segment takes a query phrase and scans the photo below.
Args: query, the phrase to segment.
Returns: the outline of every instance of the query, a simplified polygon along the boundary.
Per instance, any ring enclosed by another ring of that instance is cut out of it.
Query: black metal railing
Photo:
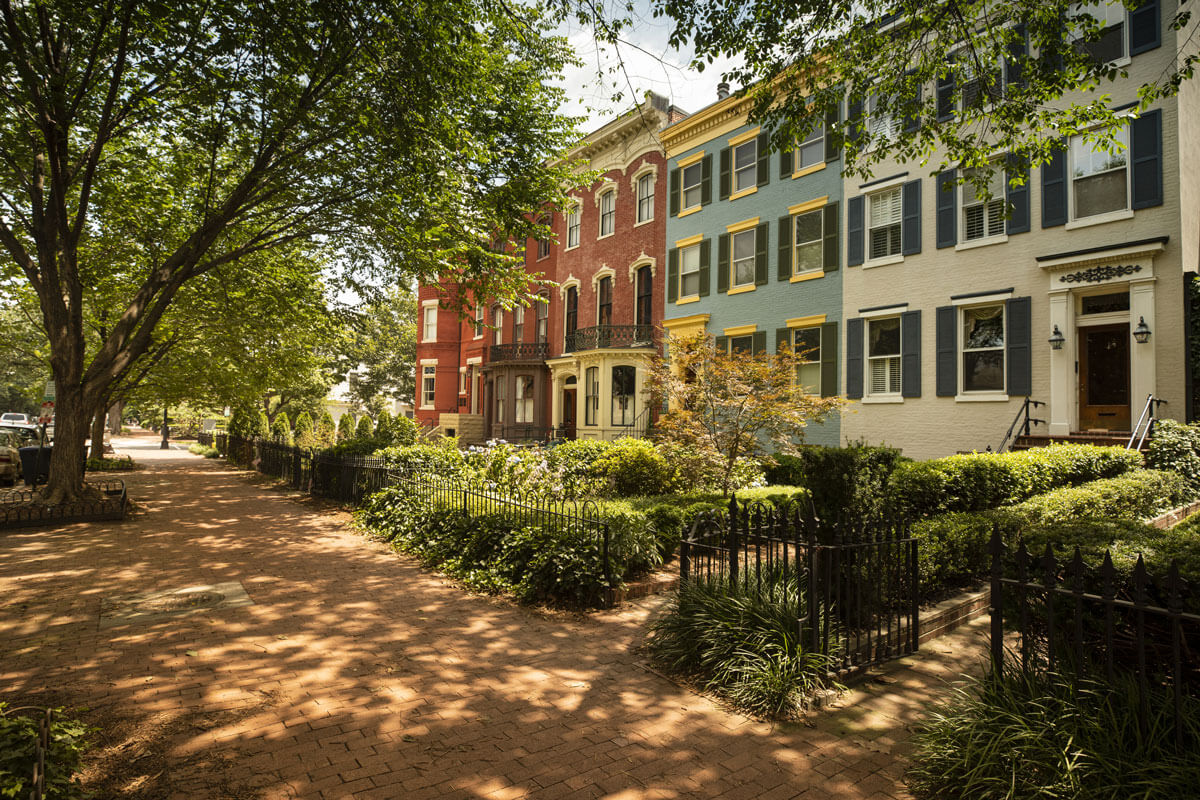
[[[341,502],[357,504],[365,497],[387,486],[387,465],[383,459],[353,455],[336,455],[266,440],[254,440],[230,435],[226,442],[230,460],[237,460],[241,465],[253,468],[263,474],[280,479],[294,489]]]
[[[1130,438],[1127,444],[1127,449],[1141,449],[1147,439],[1152,435],[1154,426],[1157,420],[1157,412],[1160,405],[1167,404],[1166,400],[1159,399],[1150,394],[1136,423],[1133,427]]]
[[[599,325],[580,329],[566,334],[564,341],[564,352],[574,352],[602,348],[655,347],[655,328],[651,325]]]
[[[548,342],[519,342],[504,344],[492,345],[489,349],[489,362],[493,363],[511,361],[537,361],[546,359],[548,355]]]
[[[549,441],[556,437],[556,428],[552,426],[547,426],[519,423],[512,423],[496,426],[492,429],[494,437],[510,442],[533,443]]]
[[[85,482],[85,488],[92,496],[83,499],[49,506],[35,504],[37,494],[33,491],[24,489],[11,491],[0,497],[0,529],[62,524],[84,521],[123,520],[129,506],[125,482],[117,478]]]
[[[1185,733],[1182,715],[1183,696],[1200,696],[1200,595],[1181,578],[1177,562],[1173,561],[1164,577],[1152,578],[1140,553],[1131,572],[1124,576],[1115,566],[1107,550],[1099,567],[1087,566],[1077,547],[1070,559],[1060,562],[1048,544],[1041,556],[1031,555],[1023,541],[1009,554],[997,528],[991,538],[991,658],[997,667],[1007,659],[1017,659],[1024,670],[1068,672],[1095,677],[1112,684],[1120,672],[1134,676],[1138,687],[1138,718],[1144,730],[1149,718],[1163,709],[1151,706],[1169,696],[1174,718],[1176,744],[1181,744]],[[1006,634],[1016,633],[1015,647],[1006,649]]]
[[[732,498],[727,511],[699,515],[680,547],[680,581],[723,581],[733,589],[767,598],[792,619],[804,645],[825,657],[829,674],[846,675],[917,651],[919,644],[919,586],[916,539],[908,536],[903,525],[883,524],[855,528],[823,525],[804,509],[796,505],[741,504]]]
[[[1032,426],[1045,424],[1045,420],[1033,418],[1030,410],[1045,405],[1044,401],[1037,401],[1026,397],[1009,427],[997,451],[1004,452],[1013,444],[1018,436],[1030,436],[1032,431]]]

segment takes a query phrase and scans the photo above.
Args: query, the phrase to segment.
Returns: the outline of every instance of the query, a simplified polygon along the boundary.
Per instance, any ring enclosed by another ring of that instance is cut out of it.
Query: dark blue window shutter
[[[936,308],[936,396],[957,396],[957,309],[953,306],[945,306]]]
[[[790,352],[792,344],[791,337],[791,328],[784,327],[776,329],[776,353],[781,353]]]
[[[1032,339],[1031,316],[1031,298],[1027,296],[1006,300],[1007,324],[1007,393],[1011,396],[1028,397],[1032,392]]]
[[[732,172],[731,150],[728,146],[720,150],[719,157],[719,200],[727,200],[731,192]]]
[[[1161,110],[1157,109],[1146,113],[1131,122],[1130,146],[1132,163],[1132,209],[1139,209],[1162,205],[1163,199],[1162,139]]]
[[[943,122],[953,118],[955,110],[955,79],[953,57],[947,59],[946,76],[938,78],[936,89],[937,111],[937,121]]]
[[[854,141],[859,138],[861,130],[863,104],[861,99],[849,99],[847,107],[847,117],[844,135],[844,140]]]
[[[1010,216],[1007,221],[1006,232],[1010,234],[1029,232],[1031,228],[1030,215],[1030,205],[1029,168],[1027,159],[1015,154],[1009,153],[1005,159],[1006,197]],[[1021,186],[1014,187],[1006,180],[1011,176],[1020,175],[1023,180]]]
[[[936,179],[936,248],[954,247],[957,243],[956,222],[957,202],[956,170],[952,169],[939,173]]]
[[[1008,44],[1004,67],[1005,71],[1005,86],[1021,87],[1025,86],[1024,69],[1028,56],[1028,46],[1026,29],[1023,24],[1015,27],[1013,31],[1016,39]]]
[[[821,325],[821,396],[826,397],[838,396],[838,391],[837,369],[838,363],[838,322],[828,322]]]
[[[766,331],[755,331],[752,336],[752,355],[758,355],[766,353]]]
[[[669,185],[669,216],[675,216],[679,213],[680,207],[681,181],[680,170],[677,168],[670,170]]]
[[[862,318],[852,318],[846,321],[846,397],[853,399],[861,399],[863,395],[864,366],[863,361],[864,338],[863,331],[864,327]]]
[[[702,206],[712,203],[712,155],[705,155],[702,160],[701,203]]]
[[[1064,140],[1051,159],[1043,164],[1041,168],[1042,192],[1042,228],[1064,225],[1067,221],[1067,155]]]
[[[729,354],[728,337],[721,335],[715,337],[715,341],[714,345],[716,350],[718,353]]]
[[[850,197],[846,202],[848,219],[847,224],[847,266],[861,265],[864,261],[865,241],[864,196]]]
[[[1161,30],[1160,9],[1158,0],[1147,0],[1137,9],[1129,12],[1130,38],[1130,55],[1136,55],[1157,48],[1161,45]]]
[[[902,359],[901,396],[914,398],[921,396],[921,312],[916,310],[902,313],[900,318],[901,326],[901,355]]]
[[[902,131],[906,133],[912,133],[919,129],[921,122],[919,111],[915,110],[920,108],[923,97],[922,87],[919,83],[914,89],[915,97],[909,98],[905,98],[905,102],[912,102],[914,105],[914,113],[904,115]],[[909,80],[914,73],[910,71],[905,75]]]
[[[902,255],[913,255],[921,252],[921,178],[904,184],[902,200]]]

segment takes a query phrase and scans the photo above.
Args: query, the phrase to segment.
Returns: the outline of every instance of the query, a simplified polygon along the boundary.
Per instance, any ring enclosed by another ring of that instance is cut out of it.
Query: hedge
[[[1170,419],[1156,421],[1153,435],[1150,440],[1146,456],[1147,466],[1157,469],[1174,471],[1183,476],[1192,494],[1200,493],[1200,425],[1186,425]]]
[[[897,449],[881,446],[869,446],[860,443],[841,448],[810,446],[802,447],[797,455],[775,454],[765,473],[768,484],[803,486],[810,489],[815,512],[822,519],[834,520],[848,516],[858,518],[878,515],[887,508],[886,488],[890,477],[898,466],[909,461]]]
[[[977,453],[953,456],[922,462],[910,462],[899,465],[889,479],[890,504],[902,514],[914,519],[954,511],[978,511],[1019,502],[1062,486],[1075,486],[1099,479],[1116,477],[1142,465],[1141,453],[1120,447],[1065,444],[1003,453]]]
[[[1014,512],[1035,524],[1063,523],[1082,518],[1099,517],[1150,517],[1175,505],[1186,496],[1185,480],[1177,473],[1153,470],[1136,470],[1118,477],[1096,480],[1079,486],[1062,488],[1036,496],[1011,507]]]

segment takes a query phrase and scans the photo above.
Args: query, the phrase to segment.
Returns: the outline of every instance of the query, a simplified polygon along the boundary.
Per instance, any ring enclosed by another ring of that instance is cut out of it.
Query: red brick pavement
[[[980,657],[981,625],[936,643],[892,670],[893,683],[855,692],[849,707],[822,715],[815,726],[773,726],[748,720],[659,677],[636,651],[653,599],[612,612],[570,616],[523,608],[499,599],[471,595],[349,529],[345,515],[316,511],[223,465],[176,451],[157,451],[147,436],[126,444],[149,469],[129,477],[133,495],[146,510],[128,521],[0,534],[0,700],[50,694],[76,704],[154,722],[165,738],[159,775],[141,776],[144,797],[501,798],[889,798],[905,796],[901,781],[906,728],[925,703]],[[254,604],[99,628],[101,598],[229,581],[241,581]]]

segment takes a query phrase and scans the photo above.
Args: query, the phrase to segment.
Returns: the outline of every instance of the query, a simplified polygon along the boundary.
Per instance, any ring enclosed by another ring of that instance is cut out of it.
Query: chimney
[[[723,81],[717,84],[717,90],[718,100],[724,100],[730,95],[729,84]]]

